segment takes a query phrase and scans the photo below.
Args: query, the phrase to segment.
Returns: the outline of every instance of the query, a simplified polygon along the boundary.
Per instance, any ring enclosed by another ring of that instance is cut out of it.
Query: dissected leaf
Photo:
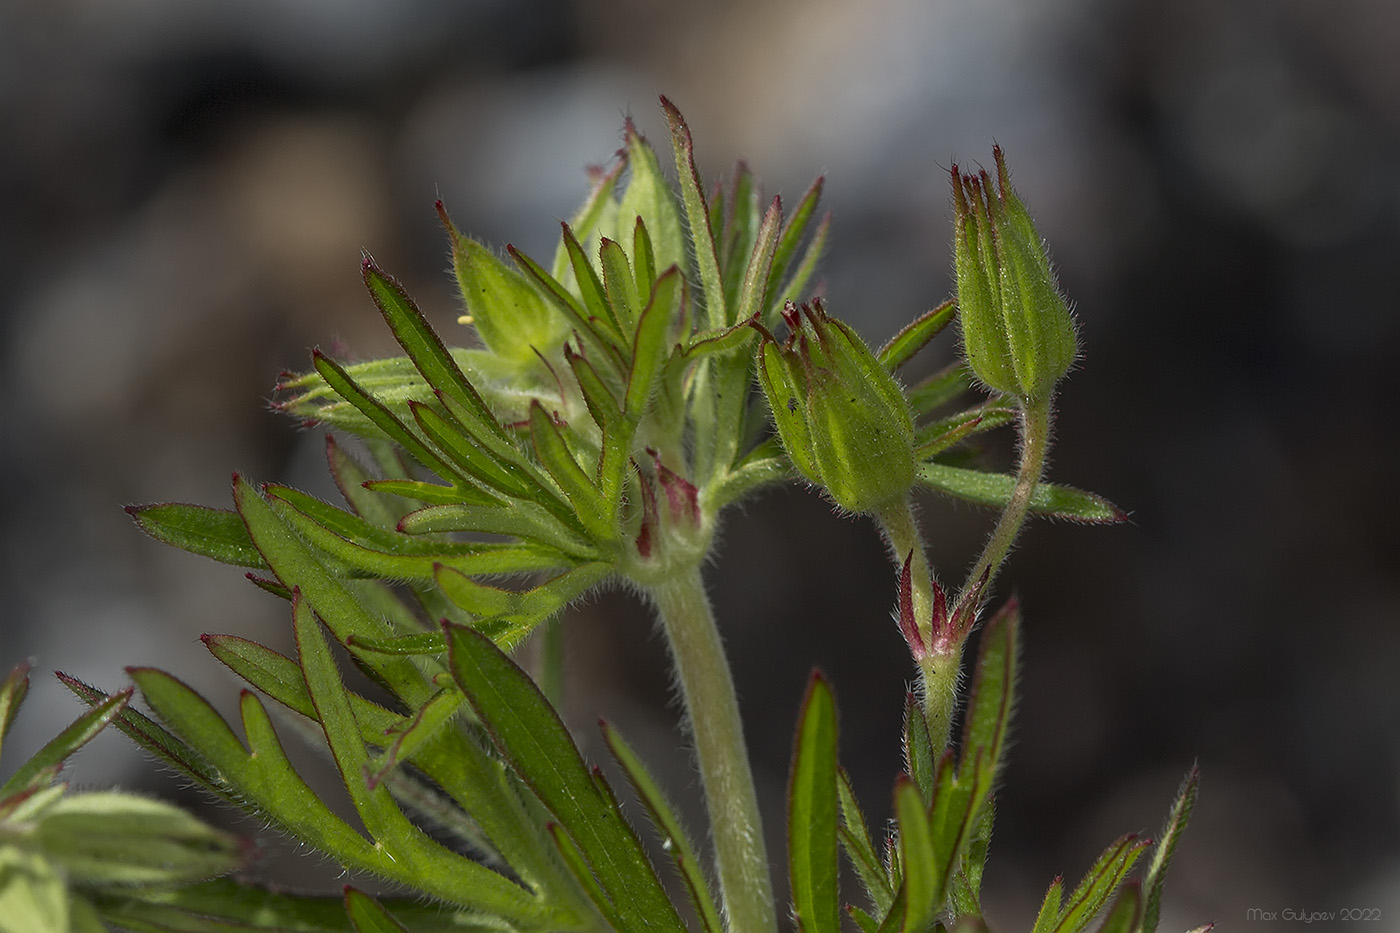
[[[293,618],[301,666],[319,720],[349,796],[366,827],[395,868],[390,874],[429,894],[515,922],[532,925],[542,919],[542,906],[528,892],[491,870],[434,842],[408,820],[383,784],[372,788],[367,778],[372,764],[334,661],[309,604],[294,597]]]
[[[468,629],[446,624],[452,673],[508,762],[557,819],[577,845],[627,929],[661,928],[681,932],[684,928],[631,827],[627,825],[613,802],[599,789],[562,722],[527,675],[488,638]]]

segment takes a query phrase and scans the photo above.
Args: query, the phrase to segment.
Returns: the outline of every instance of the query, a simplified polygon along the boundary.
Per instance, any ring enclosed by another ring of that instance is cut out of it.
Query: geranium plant
[[[874,350],[809,290],[828,235],[819,179],[789,212],[741,166],[729,185],[703,186],[682,115],[663,97],[680,189],[672,187],[653,148],[627,123],[624,149],[601,171],[548,264],[508,247],[504,256],[462,234],[439,203],[475,347],[448,346],[395,280],[366,258],[363,282],[405,355],[351,364],[315,351],[310,371],[281,382],[277,409],[330,427],[326,455],[344,504],[234,476],[231,509],[168,503],[128,509],[150,536],[248,570],[251,582],[287,602],[297,650],[292,658],[235,635],[204,635],[211,653],[246,681],[238,728],[171,673],[129,667],[133,687],[113,694],[60,675],[91,711],[0,786],[0,930],[651,930],[771,933],[791,919],[804,933],[985,930],[980,890],[1018,676],[1020,612],[1014,600],[987,611],[998,573],[1022,525],[1035,514],[1106,524],[1124,516],[1105,499],[1044,480],[1056,386],[1078,356],[1076,326],[998,148],[993,175],[952,171],[957,293]],[[876,521],[890,545],[892,606],[914,663],[904,718],[904,774],[894,777],[892,825],[871,829],[838,761],[836,701],[824,676],[813,673],[795,730],[784,858],[769,859],[733,683],[702,575],[723,510],[771,485],[796,481],[818,487],[837,509]],[[691,836],[641,759],[613,727],[601,727],[626,789],[585,761],[554,708],[563,664],[556,619],[573,599],[619,581],[650,601],[669,647],[708,811],[708,833]],[[354,872],[383,879],[397,894],[379,899],[350,886],[343,898],[294,894],[246,879],[246,846],[167,805],[115,793],[72,794],[56,779],[63,759],[109,722],[203,790]],[[1075,933],[1099,918],[1104,933],[1153,933],[1166,870],[1197,793],[1193,770],[1155,842],[1131,834],[1114,841],[1076,884],[1051,883],[1033,933]],[[922,487],[1001,510],[967,579],[945,588],[930,568],[911,498]],[[310,738],[333,758],[361,826],[350,825],[311,790],[283,751],[287,737]],[[899,368],[960,319],[964,360],[910,387],[899,382]],[[1005,427],[1018,432],[1019,467],[1012,475],[979,471],[958,454],[981,435]],[[0,735],[9,724],[28,684],[22,669],[0,686]],[[543,643],[530,673],[512,655],[532,635]],[[374,691],[346,685],[338,654],[369,677]],[[649,826],[624,819],[618,795],[636,796]],[[792,902],[778,903],[770,877],[785,865]],[[977,657],[964,674],[964,646],[980,627]],[[661,865],[642,842],[659,836]]]

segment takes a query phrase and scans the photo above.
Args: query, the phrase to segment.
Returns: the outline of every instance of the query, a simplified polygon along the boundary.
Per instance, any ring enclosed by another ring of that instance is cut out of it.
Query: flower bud
[[[1074,321],[1058,286],[1042,242],[1024,206],[1011,188],[1001,147],[994,147],[998,191],[986,171],[961,176],[956,165],[952,167],[955,214],[955,259],[959,309],[968,364],[979,379],[994,390],[1031,400],[1046,399],[1074,361],[1077,349]]]
[[[791,332],[783,345],[766,333],[759,351],[759,378],[772,409],[780,438],[794,465],[809,480],[823,487],[838,505],[853,512],[867,512],[907,494],[915,475],[913,418],[903,392],[886,369],[849,326],[828,316],[819,301],[799,309],[790,302],[783,313]]]

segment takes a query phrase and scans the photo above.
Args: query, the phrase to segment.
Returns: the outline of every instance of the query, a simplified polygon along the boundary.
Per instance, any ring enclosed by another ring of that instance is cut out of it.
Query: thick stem
[[[776,910],[752,772],[745,744],[734,684],[698,566],[679,571],[651,589],[671,649],[695,746],[713,835],[728,933],[774,933],[777,928]]]
[[[983,592],[990,592],[990,586],[1026,519],[1034,491],[1043,474],[1050,445],[1051,425],[1051,399],[1040,400],[1021,400],[1021,443],[1020,466],[1013,494],[971,572],[958,599],[959,604],[986,572],[989,578]]]

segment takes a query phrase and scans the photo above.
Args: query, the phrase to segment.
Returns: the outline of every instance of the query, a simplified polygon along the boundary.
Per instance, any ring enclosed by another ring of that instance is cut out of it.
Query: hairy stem
[[[728,933],[773,933],[777,928],[776,911],[752,771],[745,745],[734,684],[698,565],[677,571],[651,589],[671,650],[695,745],[713,836]]]
[[[971,572],[958,599],[959,604],[977,584],[984,572],[988,574],[987,586],[982,592],[987,593],[1027,516],[1033,493],[1043,474],[1050,445],[1052,400],[1047,398],[1042,400],[1022,400],[1020,429],[1021,439],[1020,466],[1013,494]]]
[[[919,660],[919,665],[922,681],[922,709],[935,755],[939,755],[950,746],[952,721],[959,701],[959,684],[962,654],[962,646],[958,645],[950,653],[933,653]]]

